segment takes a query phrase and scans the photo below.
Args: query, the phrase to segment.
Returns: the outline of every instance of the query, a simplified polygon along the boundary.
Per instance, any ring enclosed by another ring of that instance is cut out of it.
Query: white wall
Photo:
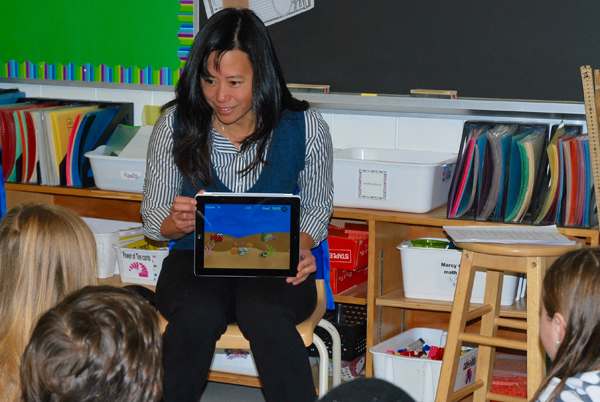
[[[18,88],[25,93],[29,97],[41,97],[86,100],[109,101],[134,102],[134,125],[141,125],[141,113],[144,105],[162,105],[173,99],[174,95],[173,92],[140,90],[118,89],[93,88],[83,87],[62,86],[0,83],[0,88]]]
[[[464,121],[526,121],[551,124],[558,124],[561,120],[561,112],[564,108],[566,113],[570,113],[568,123],[585,125],[585,113],[582,105],[573,113],[573,105],[565,104],[553,104],[547,107],[543,104],[539,107],[543,109],[549,108],[550,112],[543,111],[544,118],[524,118],[516,115],[522,107],[529,107],[529,104],[522,102],[509,103],[507,107],[515,109],[515,116],[511,116],[510,112],[494,110],[499,102],[487,100],[474,100],[466,103],[468,108],[483,105],[479,110],[465,112],[460,108],[449,108],[445,111],[438,105],[448,105],[448,101],[463,106],[458,101],[432,100],[401,99],[400,102],[411,106],[402,106],[409,111],[376,112],[378,106],[370,107],[370,110],[355,110],[338,110],[344,107],[332,109],[327,102],[320,109],[331,130],[334,148],[369,148],[423,150],[446,152],[458,152]],[[31,97],[44,97],[106,101],[126,101],[134,103],[134,125],[141,125],[141,112],[144,105],[162,105],[174,98],[173,91],[164,91],[94,88],[51,85],[13,84],[0,82],[0,88],[12,88],[17,87]],[[318,108],[323,99],[334,99],[334,95],[306,96]],[[435,113],[425,113],[421,111],[433,108],[442,110]],[[427,106],[415,108],[414,104],[422,104]],[[398,98],[390,98],[390,102],[398,102]],[[371,100],[358,100],[364,103]]]

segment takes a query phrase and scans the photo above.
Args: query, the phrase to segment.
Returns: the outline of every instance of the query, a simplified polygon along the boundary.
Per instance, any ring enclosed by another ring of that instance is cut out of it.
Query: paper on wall
[[[249,8],[254,11],[267,27],[268,26],[299,14],[314,8],[314,4],[315,0],[249,0]],[[223,0],[203,0],[208,18],[217,12],[223,9]],[[227,6],[227,0],[225,2]]]

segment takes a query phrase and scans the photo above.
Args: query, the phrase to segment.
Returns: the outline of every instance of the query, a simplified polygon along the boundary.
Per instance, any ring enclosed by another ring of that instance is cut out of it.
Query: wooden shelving
[[[424,214],[335,207],[333,217],[337,219],[355,220],[367,223],[369,230],[369,275],[366,283],[352,288],[334,297],[337,302],[367,305],[367,350],[376,344],[402,331],[419,325],[446,328],[452,303],[448,302],[405,298],[403,289],[400,254],[396,246],[405,240],[423,237],[444,237],[443,226],[476,225],[489,225],[490,223],[446,219],[446,208],[441,207]],[[140,222],[141,194],[97,190],[38,186],[6,183],[7,206],[22,202],[37,202],[60,205],[71,208],[82,216]],[[590,229],[568,228],[558,228],[561,233],[585,239],[586,243],[593,246],[599,245],[600,233],[596,227]],[[526,301],[522,300],[514,305],[502,307],[501,317],[525,318]],[[373,376],[372,356],[367,352],[367,376]],[[103,281],[113,284],[122,284],[117,276]]]

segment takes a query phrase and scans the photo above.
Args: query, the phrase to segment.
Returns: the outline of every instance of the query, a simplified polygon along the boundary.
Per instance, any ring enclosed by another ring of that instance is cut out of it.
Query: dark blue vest
[[[251,193],[283,193],[292,194],[296,193],[299,174],[304,168],[305,162],[306,138],[304,112],[285,112],[280,123],[274,132],[272,140],[267,153],[266,163],[263,167],[261,174],[257,181],[247,192]],[[204,188],[207,192],[232,192],[217,176],[213,167],[213,174],[217,187],[210,185]],[[172,249],[193,249],[193,233],[176,241],[173,245]],[[182,195],[193,199],[200,189],[194,189],[185,178],[181,194]]]
[[[247,191],[251,193],[278,193],[295,194],[298,189],[297,185],[300,172],[304,169],[306,148],[306,130],[304,116],[304,112],[293,112],[285,111],[280,123],[275,130],[267,155],[266,163],[257,182]],[[335,309],[333,297],[329,281],[329,252],[327,239],[311,251],[316,259],[317,269],[316,278],[325,280],[327,299],[327,309]],[[171,248],[182,250],[194,250],[193,233],[169,244]],[[212,167],[217,189],[212,185],[203,188],[207,191],[232,192],[229,188],[224,185]],[[194,189],[185,178],[181,195],[193,198],[200,189]],[[177,119],[175,118],[174,127],[177,131]]]

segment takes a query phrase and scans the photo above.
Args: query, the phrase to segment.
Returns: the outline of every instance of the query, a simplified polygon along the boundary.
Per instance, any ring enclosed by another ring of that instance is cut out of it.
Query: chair
[[[320,397],[326,394],[328,390],[329,357],[326,345],[314,332],[315,327],[318,326],[326,330],[330,335],[332,339],[332,351],[333,379],[332,383],[334,387],[341,383],[341,342],[339,334],[336,328],[329,322],[323,319],[326,309],[326,298],[325,283],[323,279],[316,279],[317,293],[317,305],[312,315],[305,321],[297,325],[297,329],[307,347],[314,343],[319,353],[319,387],[318,392]],[[249,341],[245,338],[236,323],[232,323],[228,327],[226,331],[217,342],[216,348],[223,349],[250,349]],[[161,331],[165,330],[167,323],[166,319],[159,314],[159,322]],[[260,386],[260,383],[247,385]]]
[[[502,401],[526,401],[526,399],[490,393],[496,347],[527,351],[527,400],[531,399],[539,386],[545,374],[545,352],[539,338],[540,302],[543,278],[547,267],[560,256],[567,252],[581,247],[581,242],[571,246],[560,246],[475,243],[459,243],[463,250],[452,309],[444,354],[436,396],[436,402],[445,402],[456,401],[473,392],[473,402],[480,402],[492,399]],[[499,317],[504,271],[527,274],[527,312],[526,321]],[[475,382],[454,393],[457,370],[463,341],[479,345]],[[486,279],[483,306],[470,311],[470,302],[476,268],[486,272]],[[498,326],[527,331],[527,341],[522,341],[504,339],[497,336]],[[465,333],[466,322],[481,318],[480,334]]]

